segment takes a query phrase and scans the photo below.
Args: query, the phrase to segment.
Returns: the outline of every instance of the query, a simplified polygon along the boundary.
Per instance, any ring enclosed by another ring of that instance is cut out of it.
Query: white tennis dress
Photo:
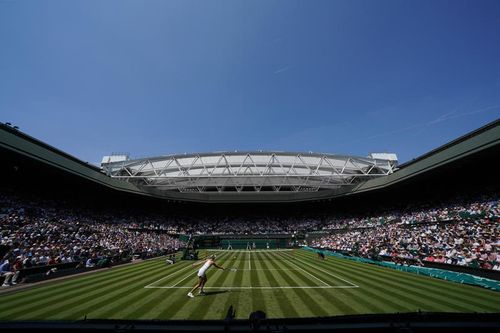
[[[206,273],[206,272],[211,265],[213,261],[209,260],[204,263],[204,264],[199,270],[197,275],[199,276],[197,277],[204,277]]]

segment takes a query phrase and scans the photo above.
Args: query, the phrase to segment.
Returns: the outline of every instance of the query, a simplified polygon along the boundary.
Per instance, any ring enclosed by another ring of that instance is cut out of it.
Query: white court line
[[[296,264],[292,261],[289,261],[290,264],[292,264],[300,270],[316,279],[322,283],[326,286],[330,286],[329,284],[323,281],[314,275],[309,272],[308,272]]]
[[[330,275],[338,279],[348,283],[352,285],[354,287],[358,288],[359,286],[353,283],[338,276],[327,271],[323,270],[304,261],[300,259],[291,257],[289,257],[303,263],[309,266],[322,272]]]
[[[144,287],[145,288],[151,288],[150,286],[167,278],[184,270],[187,268],[191,268],[191,265],[187,265],[187,266],[168,275],[158,280],[151,283]]]
[[[187,275],[187,276],[182,279],[170,287],[172,288],[176,286],[181,283],[181,282],[185,280],[189,277],[190,277],[196,273],[197,273],[196,271],[192,273]]]
[[[249,270],[251,270],[251,258],[250,251],[248,252],[249,256]]]
[[[290,260],[296,259],[296,260],[330,275],[350,284],[350,286],[332,286],[320,280],[320,279],[306,271],[302,268],[296,264],[292,262],[296,267],[310,275],[324,284],[324,286],[252,286],[230,287],[204,287],[207,289],[242,290],[261,289],[265,290],[280,289],[343,289],[360,288],[353,283],[328,272],[313,266],[307,263],[300,259],[287,256]],[[154,284],[169,277],[170,276],[191,267],[191,264],[179,270],[166,276],[144,287],[148,289],[190,289],[193,287],[187,286],[176,286],[181,282],[188,278],[191,274],[191,273],[178,282],[171,286],[151,286]],[[295,271],[296,269],[254,269],[249,270],[272,270]],[[262,252],[272,252],[270,251],[259,251]],[[282,252],[276,250],[274,252]],[[242,270],[246,271],[246,269],[238,269]],[[246,252],[245,250],[240,252]]]
[[[329,284],[323,281],[314,275],[308,272],[297,265],[292,261],[289,262],[294,265],[294,266],[298,268],[305,273],[311,276],[316,279],[322,283],[326,286],[330,286]]]
[[[153,282],[145,286],[144,288],[154,288],[156,287],[151,287],[152,285],[157,283],[167,278],[184,270],[187,268],[192,268],[192,264],[190,264],[185,267],[159,279],[159,280]],[[191,274],[187,275],[190,276]]]
[[[204,287],[204,289],[221,289],[226,290],[249,289],[343,289],[358,288],[355,286],[333,286],[327,285],[329,286],[271,286],[257,286],[229,287],[225,286],[217,287]],[[153,286],[148,288],[165,289],[190,289],[193,287],[171,286],[167,286],[163,287],[159,286]]]
[[[183,278],[179,281],[174,284],[175,285],[165,287],[151,286],[154,284],[174,274],[176,273],[174,273],[170,274],[144,287],[145,288],[149,289],[160,288],[182,288],[180,287],[175,287],[179,284],[196,273],[198,272],[196,271],[192,273],[189,273]],[[230,256],[227,256],[224,252],[219,259],[223,258],[224,262],[228,260],[230,260]],[[177,273],[185,269],[186,268],[191,267],[192,269],[192,265],[189,265],[184,268],[176,272]],[[184,288],[192,288],[190,287],[181,287]],[[197,261],[198,262],[201,260]]]

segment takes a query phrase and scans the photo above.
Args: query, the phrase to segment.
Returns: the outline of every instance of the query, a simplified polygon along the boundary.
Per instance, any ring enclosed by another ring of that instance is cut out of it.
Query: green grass
[[[33,287],[16,293],[0,295],[0,320],[61,320],[96,319],[223,319],[230,304],[235,308],[237,318],[247,318],[252,311],[263,310],[269,318],[329,316],[341,315],[425,311],[454,312],[498,312],[500,308],[500,293],[475,287],[430,278],[370,265],[330,257],[323,261],[318,260],[315,254],[300,250],[291,251],[237,252],[220,252],[217,261],[227,268],[236,268],[237,271],[209,269],[208,274],[207,295],[189,298],[185,295],[196,281],[196,269],[191,267],[191,262],[180,262],[169,266],[165,265],[163,258],[103,271],[93,274]]]

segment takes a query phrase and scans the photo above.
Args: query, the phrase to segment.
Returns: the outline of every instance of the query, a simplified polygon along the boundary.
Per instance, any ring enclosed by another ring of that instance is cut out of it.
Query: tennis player
[[[207,280],[206,272],[211,266],[215,266],[216,268],[224,270],[224,267],[223,267],[219,265],[215,262],[216,256],[217,255],[211,255],[209,258],[204,261],[199,261],[198,263],[194,263],[192,266],[194,267],[203,264],[203,265],[199,270],[197,275],[198,277],[198,282],[193,288],[187,295],[187,296],[193,298],[191,297],[194,297],[193,291],[194,292],[199,288],[200,288],[199,295],[205,295],[204,291],[203,289]]]

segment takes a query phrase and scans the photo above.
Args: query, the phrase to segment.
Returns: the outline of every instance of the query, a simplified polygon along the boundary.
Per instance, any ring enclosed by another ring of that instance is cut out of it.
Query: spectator
[[[15,285],[16,283],[17,276],[12,270],[10,265],[9,260],[4,260],[4,261],[0,266],[0,277],[4,277],[4,281],[2,285],[2,287],[8,287],[11,285]]]

